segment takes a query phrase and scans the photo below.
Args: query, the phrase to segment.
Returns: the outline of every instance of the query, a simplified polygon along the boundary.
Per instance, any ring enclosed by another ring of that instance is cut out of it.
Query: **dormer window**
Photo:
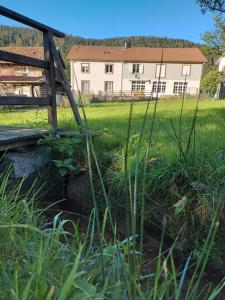
[[[88,63],[81,63],[81,72],[84,73],[89,73],[90,71],[90,64]]]
[[[105,73],[110,74],[114,73],[113,72],[113,64],[106,64],[105,67]]]

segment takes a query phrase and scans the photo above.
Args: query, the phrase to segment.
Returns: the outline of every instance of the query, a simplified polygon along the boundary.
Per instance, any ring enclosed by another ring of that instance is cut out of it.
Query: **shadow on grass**
[[[129,106],[127,103],[117,105],[93,106],[85,108],[89,122],[90,128],[95,131],[101,133],[109,138],[117,140],[117,143],[112,143],[112,150],[115,145],[123,146],[126,138],[127,130]],[[201,151],[207,152],[211,154],[217,150],[225,148],[225,142],[223,138],[223,134],[225,123],[225,107],[209,107],[203,103],[200,107],[197,118],[196,125],[196,147]],[[169,151],[174,143],[172,136],[174,135],[172,130],[171,119],[175,129],[179,133],[180,109],[180,103],[174,107],[174,103],[168,101],[168,105],[159,106],[154,126],[153,139],[153,144],[157,145],[165,151]],[[33,111],[1,112],[0,117],[0,124],[24,127],[34,127],[45,128],[48,126],[47,111],[45,110]],[[192,123],[195,109],[195,103],[184,103],[190,106],[183,111],[182,126],[182,139],[184,143],[188,137]],[[141,130],[146,105],[141,106],[139,102],[134,108],[134,112],[132,118],[132,128],[131,135],[139,134]],[[58,115],[59,123],[59,127],[77,130],[76,124],[69,109],[60,109]],[[148,117],[148,127],[151,121],[153,104]],[[147,128],[145,131],[145,138],[147,141]]]
[[[209,108],[199,109],[196,122],[196,146],[200,151],[207,152],[209,155],[218,150],[225,148],[225,140],[223,139],[225,123],[225,108]],[[128,115],[121,117],[118,113],[118,116],[112,114],[111,118],[108,114],[106,118],[101,117],[103,115],[93,117],[89,111],[88,113],[89,126],[93,130],[100,133],[104,133],[113,137],[118,140],[121,146],[124,145],[127,133]],[[153,144],[158,144],[165,148],[164,152],[168,146],[174,143],[173,138],[174,134],[172,129],[171,120],[177,133],[179,132],[180,124],[179,125],[180,119],[179,111],[174,112],[164,111],[157,112],[157,114],[153,134]],[[190,111],[184,111],[182,119],[182,140],[184,144],[187,139],[192,125],[194,114],[194,108]],[[135,113],[135,109],[132,117],[131,132],[132,135],[139,134],[141,130],[143,120],[144,108],[142,112]],[[60,126],[72,129],[76,129],[76,125],[73,119],[71,117],[60,121]],[[152,113],[150,113],[148,119],[148,124],[152,123],[151,122]],[[145,139],[147,139],[147,128],[145,131]]]

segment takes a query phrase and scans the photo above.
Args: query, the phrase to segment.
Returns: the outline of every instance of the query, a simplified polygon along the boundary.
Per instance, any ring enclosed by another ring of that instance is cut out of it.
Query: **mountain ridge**
[[[112,46],[116,46],[123,47],[126,40],[129,46],[141,47],[173,47],[177,48],[182,47],[198,47],[201,45],[194,42],[187,40],[183,39],[163,37],[151,36],[152,35],[146,36],[141,35],[139,36],[130,36],[96,39],[98,38],[84,38],[79,36],[71,35],[66,35],[64,39],[60,39],[56,38],[56,42],[57,46],[59,46],[63,56],[64,56],[68,53],[69,49],[72,45],[81,45]],[[42,44],[42,33],[36,30],[24,27],[16,27],[12,26],[0,25],[0,46],[41,46]]]

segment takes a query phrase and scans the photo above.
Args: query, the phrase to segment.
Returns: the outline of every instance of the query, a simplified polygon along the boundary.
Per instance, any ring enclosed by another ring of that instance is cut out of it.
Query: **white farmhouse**
[[[71,85],[74,93],[90,93],[94,95],[105,94],[136,96],[135,95],[155,96],[158,88],[159,96],[165,95],[177,95],[185,92],[192,95],[196,95],[199,91],[203,65],[207,60],[198,48],[157,48],[135,47],[128,47],[125,43],[125,47],[91,46],[73,46],[69,52],[67,57],[70,61],[71,73]]]

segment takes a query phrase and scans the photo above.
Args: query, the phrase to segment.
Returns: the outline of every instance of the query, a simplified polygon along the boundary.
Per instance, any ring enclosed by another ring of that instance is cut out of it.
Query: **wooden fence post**
[[[53,38],[53,35],[51,35],[50,38],[50,46],[52,53],[54,59],[57,67],[60,72],[65,92],[67,93],[71,108],[75,119],[79,127],[80,125],[80,128],[83,124],[82,120],[79,113],[78,107],[75,101],[70,87],[67,81],[66,75],[64,69],[62,61],[58,51],[56,48]]]
[[[46,70],[46,83],[47,95],[50,99],[50,105],[48,105],[48,121],[51,128],[55,129],[57,126],[57,117],[56,96],[56,85],[55,80],[56,76],[55,71],[55,65],[53,56],[51,52],[51,45],[50,38],[54,39],[53,38],[52,33],[48,31],[43,32],[44,50],[44,59],[48,61],[49,63],[49,70]]]

